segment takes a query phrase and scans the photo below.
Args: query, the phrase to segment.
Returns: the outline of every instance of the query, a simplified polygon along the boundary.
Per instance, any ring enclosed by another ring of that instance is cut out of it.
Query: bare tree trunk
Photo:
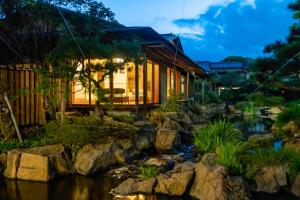
[[[16,120],[11,106],[9,101],[7,93],[4,93],[4,98],[9,109],[9,110],[11,117],[12,120],[16,131],[18,136],[19,141],[22,142],[23,142],[22,136],[21,134]]]

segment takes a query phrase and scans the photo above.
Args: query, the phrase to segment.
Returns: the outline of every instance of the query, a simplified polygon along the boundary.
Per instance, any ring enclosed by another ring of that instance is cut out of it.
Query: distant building
[[[240,62],[236,61],[232,62],[214,62],[204,61],[200,61],[196,63],[203,68],[210,77],[214,80],[215,80],[215,84],[216,90],[217,88],[220,93],[221,90],[228,89],[239,89],[240,87],[240,83],[246,80],[248,80],[249,76],[249,72],[248,65],[249,67],[249,62]]]
[[[209,75],[219,74],[223,74],[231,72],[236,72],[248,74],[248,67],[249,63],[241,62],[214,62],[204,61],[200,61],[196,63],[201,66]]]

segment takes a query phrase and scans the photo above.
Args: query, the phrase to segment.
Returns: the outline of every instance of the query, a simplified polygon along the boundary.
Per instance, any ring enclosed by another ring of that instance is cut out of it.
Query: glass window
[[[148,61],[147,64],[147,103],[153,103],[153,66],[152,62]]]
[[[186,94],[186,76],[182,75],[181,76],[181,93]]]
[[[143,104],[144,102],[144,67],[143,65],[139,65],[138,70],[138,83],[139,91],[138,89],[139,95],[138,95],[139,97],[139,104]]]
[[[115,104],[135,104],[135,94],[136,90],[135,83],[135,66],[133,63],[129,63],[122,69],[117,70],[113,75],[113,85],[114,89],[113,91],[114,97],[113,95],[113,100]]]
[[[156,64],[154,66],[154,103],[159,103],[160,101],[160,83],[159,79],[160,77],[159,70],[159,66],[160,65]]]

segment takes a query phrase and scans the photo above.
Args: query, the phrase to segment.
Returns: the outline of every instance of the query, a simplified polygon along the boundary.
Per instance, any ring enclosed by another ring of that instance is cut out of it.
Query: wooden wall
[[[37,92],[37,87],[40,77],[27,66],[22,65],[17,67],[17,69],[11,69],[0,66],[0,82],[7,86],[9,90],[9,94],[13,94],[14,98],[11,99],[11,104],[17,121],[19,126],[26,125],[39,124],[45,122],[45,113],[42,96]]]

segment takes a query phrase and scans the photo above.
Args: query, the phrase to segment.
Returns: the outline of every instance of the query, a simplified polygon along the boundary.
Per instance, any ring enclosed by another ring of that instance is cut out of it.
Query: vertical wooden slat
[[[35,124],[35,97],[34,95],[35,91],[35,87],[34,83],[35,81],[34,76],[34,72],[30,72],[30,113],[31,111],[30,116],[30,120],[31,124]]]
[[[20,126],[21,121],[21,117],[20,119],[21,114],[20,109],[20,97],[18,96],[15,101],[16,102],[15,105],[15,115],[17,116],[15,116],[18,123]],[[21,75],[20,71],[15,71],[14,74],[14,78],[15,82],[14,87],[15,90],[13,91],[16,91],[20,89],[20,83]]]
[[[25,125],[26,123],[26,118],[25,120],[26,111],[25,98],[24,94],[21,94],[21,125]],[[22,70],[19,72],[21,73],[20,86],[20,90],[24,90],[25,88],[25,72],[26,71]]]
[[[38,99],[39,103],[38,106],[39,104],[39,111],[38,109],[39,115],[39,123],[41,123],[45,122],[45,113],[43,107],[43,102],[42,95],[38,95]],[[41,80],[41,78],[43,77],[39,76],[39,80]]]
[[[37,93],[35,93],[35,122],[38,123],[39,123],[39,94]],[[37,74],[34,74],[35,79],[34,83],[35,81],[35,87],[36,89],[39,82],[39,78]]]
[[[30,79],[29,72],[27,69],[25,72],[25,86],[26,90],[25,103],[25,108],[26,112],[25,113],[25,117],[26,125],[30,125],[31,121],[30,122],[31,117],[30,100]]]

